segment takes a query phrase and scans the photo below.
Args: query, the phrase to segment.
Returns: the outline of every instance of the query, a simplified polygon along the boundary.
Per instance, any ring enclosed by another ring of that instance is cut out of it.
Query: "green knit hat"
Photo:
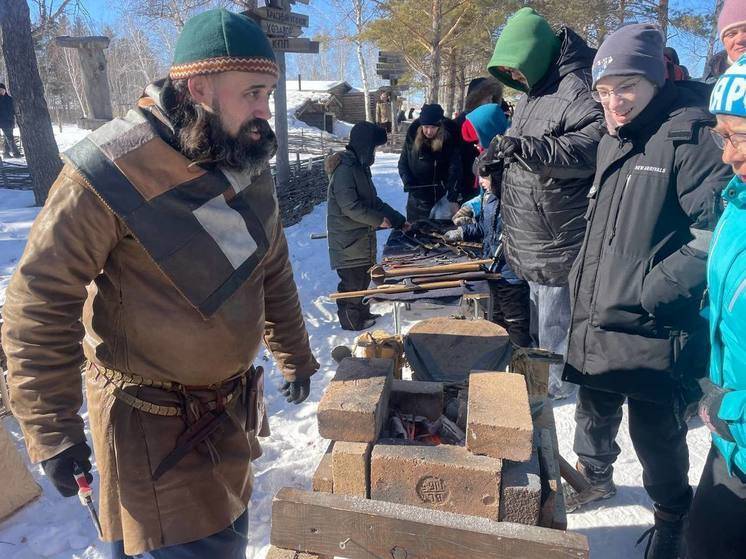
[[[173,63],[169,73],[171,79],[185,79],[193,76],[231,71],[239,71],[265,73],[277,77],[279,73],[271,43],[256,22],[246,16],[220,8],[206,11],[193,17],[186,22],[176,42]]]
[[[520,71],[526,79],[530,89],[542,79],[558,56],[561,45],[559,39],[546,19],[531,8],[525,7],[517,11],[507,22],[497,41],[493,55],[488,65],[489,72],[502,83],[520,91],[528,91],[524,84],[514,79],[508,74],[497,69],[497,67],[512,68]]]

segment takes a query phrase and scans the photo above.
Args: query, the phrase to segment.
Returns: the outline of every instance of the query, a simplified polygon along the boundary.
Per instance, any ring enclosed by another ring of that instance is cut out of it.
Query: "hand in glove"
[[[511,161],[514,157],[514,155],[521,152],[521,144],[520,139],[501,135],[498,135],[494,137],[486,151],[486,155],[485,162],[493,161],[497,159],[502,159],[506,161]]]
[[[473,209],[471,205],[464,205],[453,215],[452,221],[455,225],[460,226],[465,224],[474,223],[474,213]]]
[[[78,488],[73,473],[76,463],[84,473],[86,479],[90,484],[93,480],[93,476],[89,473],[92,468],[90,460],[91,449],[84,441],[68,448],[57,455],[47,460],[42,461],[42,467],[45,473],[58,491],[64,497],[70,497],[77,494]]]
[[[287,381],[279,388],[282,395],[286,397],[286,401],[291,403],[298,404],[304,401],[308,396],[310,392],[310,378],[303,380]]]
[[[462,241],[464,237],[463,236],[463,228],[459,227],[453,230],[447,231],[444,235],[444,239],[447,241]]]
[[[698,407],[698,413],[704,423],[710,431],[731,442],[735,442],[727,423],[719,418],[718,414],[724,397],[729,391],[711,382],[709,378],[704,378],[699,381],[703,394]]]

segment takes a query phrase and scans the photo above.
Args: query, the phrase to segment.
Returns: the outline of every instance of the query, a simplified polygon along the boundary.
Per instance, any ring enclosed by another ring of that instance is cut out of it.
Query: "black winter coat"
[[[380,226],[384,218],[388,218],[394,228],[400,228],[405,222],[404,216],[385,203],[379,198],[371,176],[370,166],[373,162],[375,146],[372,137],[367,141],[363,141],[358,145],[349,145],[345,151],[336,153],[327,158],[325,165],[330,178],[328,189],[327,230],[331,269],[341,269],[362,266],[372,266],[376,261],[376,228]]]
[[[715,120],[705,107],[707,86],[694,82],[668,83],[633,122],[620,128],[616,137],[606,135],[599,145],[597,170],[590,194],[585,240],[571,274],[572,315],[564,378],[572,382],[656,401],[670,399],[687,375],[703,375],[708,354],[706,325],[698,313],[706,283],[706,260],[711,233],[719,216],[719,195],[733,174],[723,162],[709,131]]]
[[[542,284],[560,286],[566,284],[570,269],[582,242],[585,225],[583,218],[587,205],[587,196],[595,168],[597,146],[605,130],[603,111],[590,95],[591,68],[594,52],[573,30],[563,28],[559,33],[562,44],[558,59],[542,80],[517,102],[511,126],[505,135],[521,139],[521,158],[531,170],[518,161],[506,166],[502,188],[502,214],[505,230],[507,259],[514,271],[525,279]]]
[[[447,192],[449,201],[454,202],[458,201],[461,176],[461,157],[459,136],[456,135],[456,127],[453,121],[449,119],[443,119],[443,129],[442,148],[438,151],[432,151],[428,142],[424,142],[418,149],[416,138],[421,123],[417,118],[410,126],[400,156],[398,164],[398,170],[404,186],[426,185],[435,184],[440,186],[435,188],[417,189],[410,191],[409,195],[420,200],[425,201],[431,206]]]
[[[14,105],[12,97],[7,93],[4,95],[0,96],[0,127],[14,126],[15,122]]]

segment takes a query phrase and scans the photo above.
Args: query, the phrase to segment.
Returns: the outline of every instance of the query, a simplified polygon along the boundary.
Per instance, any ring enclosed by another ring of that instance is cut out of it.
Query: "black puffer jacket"
[[[602,109],[590,95],[591,75],[590,68],[594,53],[579,36],[569,29],[563,28],[559,33],[562,44],[558,59],[545,76],[529,93],[518,100],[507,136],[521,138],[521,158],[531,170],[516,162],[506,167],[502,189],[502,214],[505,230],[507,259],[514,271],[525,279],[548,285],[566,285],[569,271],[580,247],[585,226],[583,218],[587,205],[587,195],[595,169],[596,149],[605,129]]]
[[[597,170],[591,191],[586,237],[571,274],[572,316],[564,379],[601,389],[615,391],[650,400],[670,399],[683,375],[703,375],[708,354],[706,326],[698,313],[706,283],[706,260],[710,237],[719,215],[719,195],[733,173],[722,163],[708,127],[714,124],[714,118],[706,109],[707,86],[694,82],[668,82],[636,119],[619,129],[619,137],[605,136],[599,145]]]
[[[443,119],[442,132],[437,139],[441,148],[435,151],[430,147],[431,142],[424,141],[420,143],[417,139],[418,132],[421,126],[418,118],[410,126],[403,146],[398,164],[398,170],[404,186],[426,185],[435,184],[440,186],[436,188],[417,189],[410,192],[410,196],[425,201],[431,206],[447,192],[449,201],[454,202],[458,200],[461,177],[461,157],[459,136],[454,121],[447,119]]]

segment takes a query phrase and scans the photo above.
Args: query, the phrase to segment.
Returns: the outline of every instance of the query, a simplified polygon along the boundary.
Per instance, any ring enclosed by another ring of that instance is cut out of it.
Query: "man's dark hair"
[[[209,111],[199,103],[195,102],[189,93],[187,79],[171,81],[168,77],[163,88],[163,104],[173,125],[179,150],[195,164],[222,164],[230,168],[239,170],[251,168],[257,173],[261,171],[277,150],[276,136],[266,120],[260,119],[252,119],[242,124],[236,137],[232,137],[224,130],[219,117],[220,106],[216,99],[213,103],[213,111]],[[258,141],[252,140],[249,135],[252,131],[258,132],[262,138]]]

